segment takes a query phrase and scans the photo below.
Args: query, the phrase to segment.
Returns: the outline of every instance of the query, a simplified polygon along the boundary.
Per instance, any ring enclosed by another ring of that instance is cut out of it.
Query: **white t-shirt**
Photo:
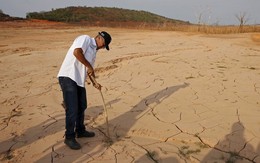
[[[75,48],[81,48],[83,51],[84,56],[89,63],[94,67],[94,65],[96,57],[96,52],[97,52],[96,48],[97,46],[94,38],[91,38],[87,35],[81,35],[75,39],[73,43],[69,49],[58,73],[58,77],[68,77],[77,83],[78,86],[85,87],[85,83],[86,77],[87,68],[75,57],[73,53]]]

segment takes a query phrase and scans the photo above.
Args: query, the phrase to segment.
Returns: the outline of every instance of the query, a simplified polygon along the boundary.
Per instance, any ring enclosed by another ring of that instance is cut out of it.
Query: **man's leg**
[[[63,97],[65,105],[66,111],[66,120],[65,129],[66,127],[65,136],[65,144],[66,144],[72,149],[80,149],[80,145],[76,142],[75,137],[75,128],[76,120],[78,112],[78,102],[77,85],[74,81],[67,77],[59,77],[59,82],[63,93]]]
[[[87,106],[86,89],[83,87],[79,87],[78,85],[78,98],[79,96],[78,101],[78,112],[76,124],[76,132],[80,132],[85,131],[84,119],[85,111],[87,107]]]
[[[85,125],[84,124],[84,120],[85,114],[84,114],[87,107],[87,106],[86,89],[83,87],[79,87],[78,85],[78,98],[79,96],[78,101],[79,99],[78,104],[78,115],[76,123],[76,127],[77,137],[91,137],[95,136],[95,133],[86,131]]]

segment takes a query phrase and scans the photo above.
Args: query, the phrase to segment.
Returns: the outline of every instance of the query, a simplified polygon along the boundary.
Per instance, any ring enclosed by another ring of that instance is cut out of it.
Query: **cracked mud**
[[[100,162],[115,163],[127,162],[132,163],[168,163],[213,162],[260,163],[260,65],[260,46],[251,39],[251,34],[235,34],[224,36],[189,35],[184,33],[155,31],[155,32],[117,29],[109,29],[114,37],[109,53],[101,51],[98,53],[96,67],[97,79],[103,86],[103,91],[108,111],[110,138],[107,134],[107,129],[102,102],[99,92],[90,85],[87,86],[88,100],[88,108],[86,112],[85,122],[88,129],[96,132],[96,137],[88,139],[77,139],[83,148],[78,151],[73,151],[64,146],[64,109],[61,105],[62,101],[61,93],[56,76],[70,41],[77,35],[84,33],[95,36],[95,29],[53,29],[1,28],[4,34],[0,34],[0,68],[1,72],[0,115],[0,162],[79,162],[96,163]],[[15,42],[15,46],[10,46]]]

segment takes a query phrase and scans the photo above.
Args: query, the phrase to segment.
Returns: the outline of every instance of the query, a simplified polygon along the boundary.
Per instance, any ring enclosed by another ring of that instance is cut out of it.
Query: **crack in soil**
[[[17,116],[21,116],[21,111],[19,110],[20,104],[18,105],[13,109],[11,111],[8,117],[4,119],[5,124],[6,123],[5,127],[3,127],[0,131],[1,131],[7,128],[8,127],[11,120],[13,118]]]

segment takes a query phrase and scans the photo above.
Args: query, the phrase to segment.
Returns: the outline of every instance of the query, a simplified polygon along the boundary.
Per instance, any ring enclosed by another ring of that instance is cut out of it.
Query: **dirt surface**
[[[136,30],[113,28],[93,28],[81,26],[74,27],[61,24],[50,24],[28,23],[0,22],[0,29],[0,126],[0,162],[84,162],[93,163],[104,162],[108,163],[125,162],[158,162],[162,163],[207,162],[260,162],[260,50],[258,33],[250,34],[209,35],[164,31]],[[88,108],[86,112],[85,122],[88,129],[96,133],[96,137],[88,139],[77,139],[83,148],[78,151],[71,150],[64,144],[65,118],[64,110],[62,106],[62,94],[56,77],[66,53],[72,42],[78,35],[85,34],[95,37],[97,33],[103,30],[108,31],[113,37],[110,51],[100,50],[97,55],[96,65],[97,81],[104,86],[102,90],[107,105],[109,121],[110,141],[107,137],[107,129],[101,97],[98,90],[87,84]]]

